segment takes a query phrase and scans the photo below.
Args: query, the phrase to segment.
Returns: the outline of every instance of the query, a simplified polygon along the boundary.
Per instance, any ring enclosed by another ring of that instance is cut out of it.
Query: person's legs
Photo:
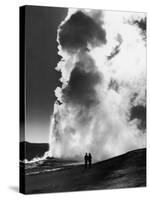
[[[87,167],[87,161],[85,161],[85,170]]]
[[[89,166],[91,169],[91,160],[89,160]]]

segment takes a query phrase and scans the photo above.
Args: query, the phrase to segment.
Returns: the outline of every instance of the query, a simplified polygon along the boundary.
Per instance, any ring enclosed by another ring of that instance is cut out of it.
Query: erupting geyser
[[[62,87],[57,87],[55,93],[57,100],[54,106],[54,112],[51,120],[50,137],[50,152],[53,157],[81,158],[85,152],[91,152],[95,160],[105,159],[135,149],[145,147],[146,143],[145,111],[146,107],[146,32],[145,34],[146,18],[144,13],[136,13],[120,12],[91,10],[81,9],[69,9],[68,15],[58,28],[58,53],[62,58],[55,69],[61,72],[61,79]]]

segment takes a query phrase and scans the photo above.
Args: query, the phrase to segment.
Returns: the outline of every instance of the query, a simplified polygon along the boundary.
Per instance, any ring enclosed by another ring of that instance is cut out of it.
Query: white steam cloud
[[[134,149],[145,147],[146,143],[145,122],[145,118],[140,119],[139,112],[143,117],[143,112],[146,108],[146,40],[143,36],[145,33],[144,25],[146,18],[145,14],[141,13],[137,13],[119,12],[78,9],[69,9],[68,14],[66,18],[59,27],[57,40],[59,49],[58,53],[62,58],[55,69],[61,72],[61,79],[62,87],[57,87],[55,93],[57,100],[54,106],[54,112],[51,120],[50,137],[50,155],[56,157],[81,158],[85,152],[91,152],[93,156],[94,160],[100,160],[112,157]]]

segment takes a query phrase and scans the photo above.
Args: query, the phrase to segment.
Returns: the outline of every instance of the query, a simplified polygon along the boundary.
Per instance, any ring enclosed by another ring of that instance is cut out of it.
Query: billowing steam
[[[145,14],[139,13],[135,13],[89,10],[83,10],[69,9],[68,15],[58,28],[58,53],[62,58],[55,69],[61,72],[61,79],[62,87],[57,87],[55,93],[57,100],[54,106],[54,112],[51,120],[50,137],[50,152],[53,157],[81,158],[85,152],[91,152],[95,160],[100,160],[115,156],[130,150],[145,147],[146,143],[145,139],[146,121],[145,117],[146,103],[146,18]]]

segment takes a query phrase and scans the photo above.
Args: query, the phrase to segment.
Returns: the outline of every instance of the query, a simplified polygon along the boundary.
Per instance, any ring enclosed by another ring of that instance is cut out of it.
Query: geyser
[[[69,9],[67,17],[60,25],[58,29],[58,53],[62,58],[55,69],[61,72],[61,79],[62,87],[56,87],[55,94],[57,99],[54,105],[54,112],[51,119],[50,136],[50,154],[55,157],[82,158],[85,152],[91,152],[93,156],[94,160],[100,160],[112,157],[134,149],[145,147],[146,143],[146,136],[145,126],[140,126],[144,117],[141,118],[137,116],[134,108],[140,106],[142,112],[146,107],[146,59],[145,30],[142,29],[146,19],[145,14],[139,13],[104,11],[80,9]]]

